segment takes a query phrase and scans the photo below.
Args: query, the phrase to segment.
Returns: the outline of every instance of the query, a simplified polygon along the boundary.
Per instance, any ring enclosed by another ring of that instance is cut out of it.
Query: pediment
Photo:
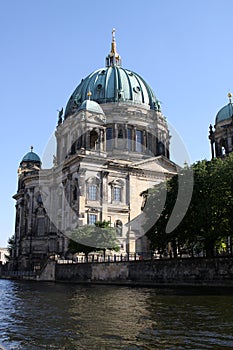
[[[173,162],[166,158],[162,156],[157,156],[159,157],[153,157],[148,159],[133,163],[133,166],[150,171],[153,171],[161,173],[166,173],[172,175],[172,174],[176,174],[180,167]]]
[[[106,117],[104,115],[98,114],[99,115],[95,114],[86,113],[86,121],[89,123],[100,124],[98,125],[106,124]]]

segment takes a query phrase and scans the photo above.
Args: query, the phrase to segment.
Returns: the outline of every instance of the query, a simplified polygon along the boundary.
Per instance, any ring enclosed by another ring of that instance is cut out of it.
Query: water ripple
[[[221,350],[233,348],[233,337],[232,333],[233,325],[233,299],[231,295],[225,296],[201,295],[172,295],[171,289],[168,294],[155,289],[106,286],[86,286],[66,284],[24,282],[0,280],[0,331],[1,337],[0,341],[7,350],[122,350],[151,350],[155,349],[164,350],[184,349],[201,350],[208,349]]]

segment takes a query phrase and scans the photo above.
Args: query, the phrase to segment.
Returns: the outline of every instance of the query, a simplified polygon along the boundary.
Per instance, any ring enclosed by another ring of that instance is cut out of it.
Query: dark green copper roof
[[[32,151],[29,152],[23,157],[22,162],[41,162],[40,158],[37,154]]]
[[[85,110],[83,111],[88,111],[92,113],[100,114],[104,114],[104,113],[101,107],[97,102],[90,100],[85,100],[85,102],[84,100],[78,109],[78,111]]]
[[[216,116],[215,124],[216,122],[216,124],[220,122],[228,119],[233,117],[233,105],[231,101],[229,103],[220,109]]]
[[[123,102],[144,105],[151,109],[155,110],[159,109],[159,105],[151,88],[140,75],[127,69],[124,69],[120,66],[115,65],[99,69],[90,74],[84,79],[80,83],[71,96],[67,104],[65,112],[65,118],[74,113],[87,98],[89,92],[91,92],[91,100],[95,101],[100,104],[116,102]]]
[[[121,56],[117,53],[115,35],[115,29],[112,29],[112,35],[111,50],[106,59],[106,67],[96,70],[83,79],[74,91],[67,104],[65,111],[65,119],[77,111],[87,99],[88,95],[90,100],[97,102],[98,104],[113,103],[118,102],[144,106],[149,109],[156,110],[160,110],[160,105],[151,88],[140,75],[130,70],[122,68],[122,63]]]

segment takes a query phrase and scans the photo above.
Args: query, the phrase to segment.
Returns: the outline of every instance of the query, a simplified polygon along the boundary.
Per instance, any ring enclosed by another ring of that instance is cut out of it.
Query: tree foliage
[[[9,236],[7,248],[9,252],[9,255],[7,255],[5,254],[6,259],[9,260],[11,259],[12,255],[12,253],[15,249],[15,237],[13,234],[10,238]]]
[[[232,216],[233,202],[233,154],[221,159],[214,159],[210,161],[205,160],[199,161],[191,166],[194,178],[194,184],[191,202],[185,216],[179,225],[170,233],[166,233],[166,227],[172,211],[176,202],[179,184],[179,177],[176,175],[165,183],[156,186],[148,192],[148,204],[145,208],[145,214],[148,219],[152,214],[157,216],[157,221],[146,234],[151,242],[152,249],[158,249],[162,254],[166,251],[168,244],[172,244],[174,256],[178,250],[187,249],[193,253],[203,249],[207,256],[213,256],[216,250],[220,249],[223,242],[229,242],[229,237],[233,237],[233,220]],[[164,197],[164,191],[166,191],[166,201],[163,209],[161,213],[157,210],[159,198]],[[189,167],[182,171],[189,171]]]
[[[84,253],[87,259],[89,253],[93,252],[110,250],[119,251],[119,243],[117,239],[116,232],[115,228],[110,227],[110,222],[104,220],[103,222],[99,221],[94,224],[96,225],[85,225],[73,230],[70,234],[69,250],[72,254],[79,253]]]

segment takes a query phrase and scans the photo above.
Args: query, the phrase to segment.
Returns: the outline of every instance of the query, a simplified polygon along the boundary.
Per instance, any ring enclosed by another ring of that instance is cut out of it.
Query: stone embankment
[[[14,272],[10,271],[9,275],[2,274],[0,269],[0,277],[5,278],[18,278],[42,281],[50,281],[63,282],[82,283],[113,284],[151,286],[206,286],[229,287],[233,289],[233,257],[221,257],[212,259],[202,258],[170,259],[146,260],[111,262],[104,262],[74,263],[60,264],[50,260],[39,273],[32,275],[22,271]]]
[[[141,285],[179,285],[212,286],[210,285],[233,287],[233,257],[209,259],[204,258],[172,259],[148,261],[138,261],[94,263],[66,264],[58,264],[54,265],[54,275],[56,281],[60,281],[84,283],[105,283],[118,284]]]

